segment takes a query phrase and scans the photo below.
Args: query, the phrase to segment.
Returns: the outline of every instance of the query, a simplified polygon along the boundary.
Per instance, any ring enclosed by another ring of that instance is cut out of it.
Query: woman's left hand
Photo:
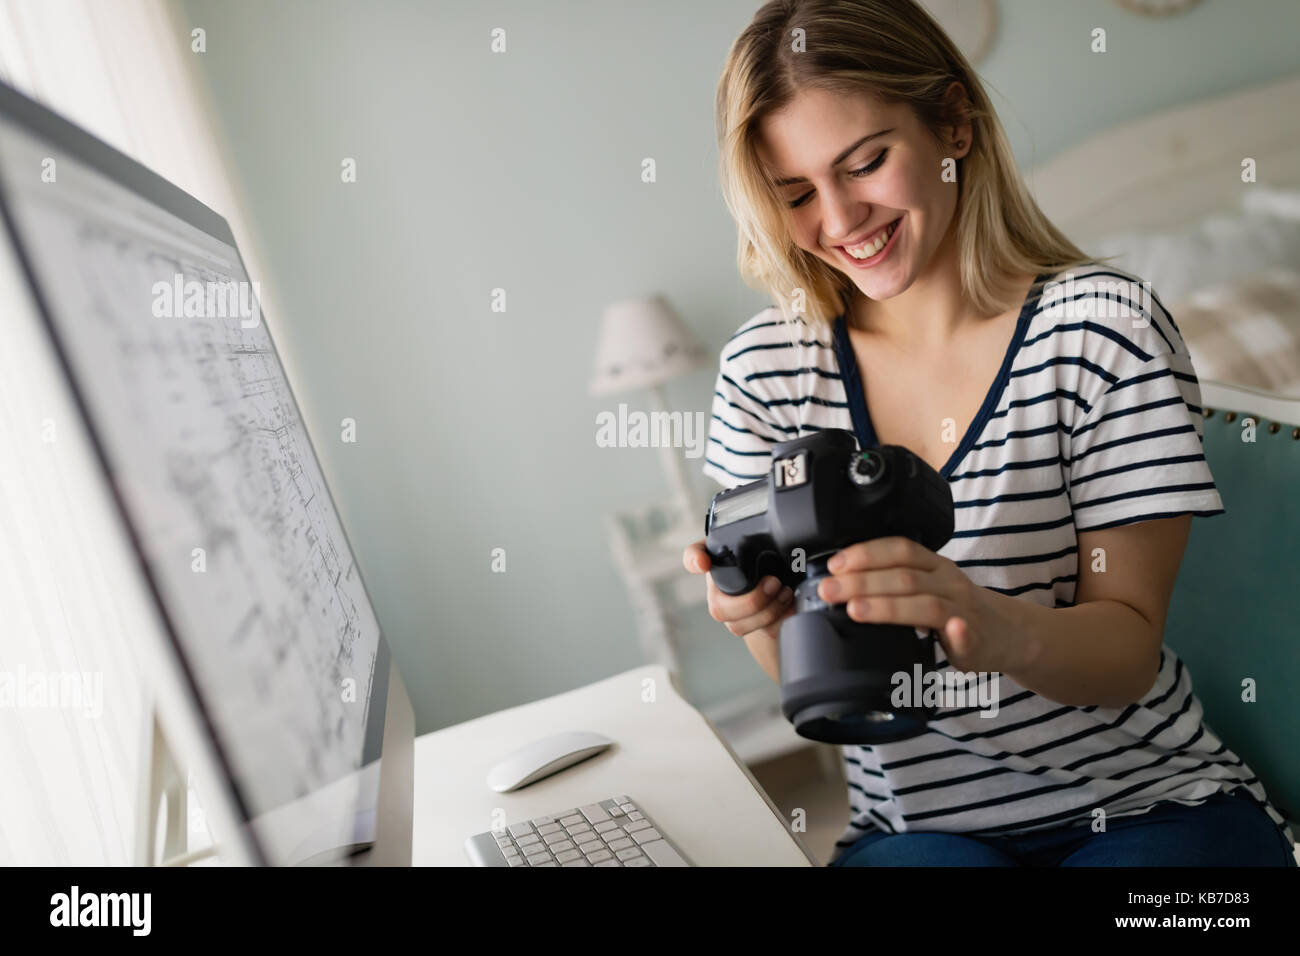
[[[853,621],[903,625],[935,630],[951,666],[962,671],[1004,672],[1014,670],[1023,659],[1023,650],[997,605],[1003,596],[974,584],[954,562],[903,536],[877,538],[844,548],[831,559],[828,566],[833,575],[819,583],[818,596],[829,604],[847,603],[847,613]]]

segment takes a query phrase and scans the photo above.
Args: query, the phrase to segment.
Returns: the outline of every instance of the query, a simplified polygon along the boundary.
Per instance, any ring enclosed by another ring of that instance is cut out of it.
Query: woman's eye
[[[856,178],[861,178],[874,172],[882,165],[889,150],[885,148],[876,159],[866,166],[850,172],[850,174]],[[796,208],[804,203],[811,194],[810,192],[801,197],[797,200],[789,203],[790,208]]]
[[[882,165],[889,150],[886,147],[874,161],[866,166],[852,172],[851,174],[858,177],[869,174],[877,169]]]

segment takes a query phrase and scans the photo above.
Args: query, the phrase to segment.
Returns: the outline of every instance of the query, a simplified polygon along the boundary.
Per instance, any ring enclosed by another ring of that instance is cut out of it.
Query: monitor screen
[[[268,862],[281,862],[340,845],[373,840],[375,785],[363,770],[379,758],[388,670],[386,645],[304,423],[227,224],[221,217],[141,166],[5,88],[0,99],[0,200],[6,221],[177,651],[243,816]]]

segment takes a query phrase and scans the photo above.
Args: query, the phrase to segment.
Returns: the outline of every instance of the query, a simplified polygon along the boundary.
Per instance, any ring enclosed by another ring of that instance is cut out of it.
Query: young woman
[[[774,0],[762,7],[733,46],[718,88],[717,115],[724,196],[740,228],[739,269],[778,303],[744,323],[722,350],[705,473],[727,487],[767,475],[771,445],[825,428],[852,429],[861,445],[903,444],[948,478],[955,503],[956,533],[938,554],[904,538],[878,538],[843,549],[818,593],[857,620],[908,625],[937,634],[936,668],[999,675],[998,709],[944,708],[919,737],[886,745],[844,747],[852,811],[834,865],[1295,865],[1283,821],[1251,770],[1207,728],[1186,667],[1163,643],[1164,620],[1193,517],[1225,512],[1201,449],[1200,390],[1187,350],[1170,315],[1137,277],[1091,260],[1048,222],[1024,187],[997,117],[977,76],[938,25],[912,0]],[[708,576],[709,608],[776,681],[779,624],[792,613],[791,594],[772,577],[741,597],[724,596]],[[700,541],[683,555],[688,570],[706,574],[710,561]]]

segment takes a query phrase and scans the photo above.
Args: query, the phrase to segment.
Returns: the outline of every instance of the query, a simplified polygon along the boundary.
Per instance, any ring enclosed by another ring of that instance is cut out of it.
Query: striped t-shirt
[[[1186,346],[1167,311],[1136,276],[1108,267],[1089,265],[1038,277],[1025,302],[1004,361],[974,421],[940,473],[949,481],[955,507],[955,535],[938,553],[955,562],[976,585],[1054,608],[1073,605],[1078,571],[1078,532],[1182,514],[1215,515],[1225,512],[1203,453],[1199,386]],[[834,856],[868,832],[943,831],[995,835],[1090,823],[1097,807],[1111,817],[1144,812],[1159,800],[1196,805],[1214,793],[1246,787],[1280,827],[1286,825],[1250,769],[1210,731],[1182,660],[1165,645],[1156,683],[1140,702],[1123,708],[1060,705],[999,674],[997,714],[989,718],[973,707],[942,709],[920,737],[884,745],[843,747],[852,817]],[[843,316],[819,336],[800,318],[791,326],[771,307],[744,323],[722,348],[704,473],[727,488],[767,476],[771,445],[829,427],[855,431],[860,448],[877,445]],[[936,640],[936,668],[955,673]]]

